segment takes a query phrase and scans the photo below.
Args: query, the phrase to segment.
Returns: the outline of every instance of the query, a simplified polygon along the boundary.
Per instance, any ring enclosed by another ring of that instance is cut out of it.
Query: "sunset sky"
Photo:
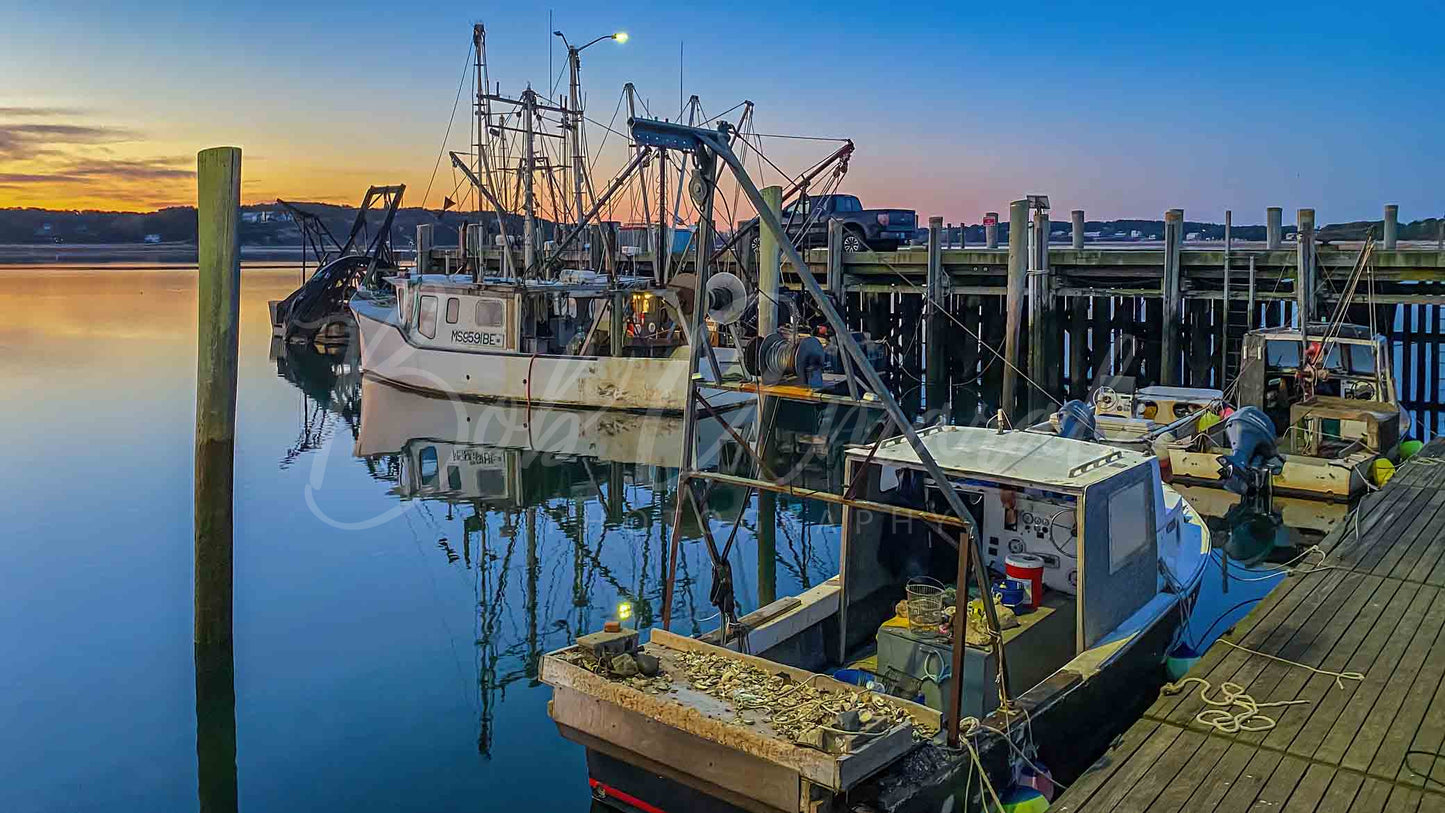
[[[845,187],[873,206],[899,205],[969,223],[1027,193],[1048,193],[1057,211],[1082,206],[1092,218],[1150,217],[1179,205],[1191,220],[1217,220],[1231,207],[1238,223],[1261,222],[1266,205],[1317,207],[1322,222],[1378,217],[1382,203],[1400,203],[1402,221],[1445,211],[1443,4],[1195,4],[1123,3],[916,5],[833,2],[676,4],[551,4],[556,26],[578,41],[625,29],[628,43],[601,42],[583,55],[589,117],[610,121],[624,82],[632,80],[658,116],[678,110],[680,41],[684,90],[717,114],[745,98],[756,102],[758,132],[852,137],[859,145]],[[549,35],[547,4],[359,2],[245,3],[210,9],[186,3],[6,3],[0,14],[0,205],[141,210],[194,201],[194,152],[206,146],[235,143],[244,149],[243,192],[246,203],[286,198],[356,203],[369,183],[407,183],[407,204],[421,205],[453,106],[474,20],[486,22],[493,79],[510,92],[547,83]],[[828,151],[825,143],[773,141],[766,147],[781,166],[795,171]],[[435,207],[455,183],[444,163],[425,204]],[[464,92],[449,147],[465,150],[467,100]],[[613,139],[597,171],[616,165]]]

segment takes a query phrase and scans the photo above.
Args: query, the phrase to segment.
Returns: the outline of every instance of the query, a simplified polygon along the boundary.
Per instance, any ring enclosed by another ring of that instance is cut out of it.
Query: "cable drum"
[[[763,379],[765,383],[776,383],[785,378],[796,376],[807,386],[818,388],[823,386],[822,374],[826,366],[826,353],[820,341],[812,337],[787,337],[778,332],[748,343],[743,356],[745,366],[749,373]]]

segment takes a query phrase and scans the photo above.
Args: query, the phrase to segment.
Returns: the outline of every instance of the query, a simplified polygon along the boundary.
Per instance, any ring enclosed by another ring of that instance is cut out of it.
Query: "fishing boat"
[[[987,797],[980,776],[1001,793],[1022,772],[1048,768],[1061,777],[1078,772],[1148,702],[1163,679],[1163,662],[1194,599],[1210,552],[1209,531],[1200,516],[1160,478],[1159,459],[1136,451],[1033,432],[938,425],[917,434],[945,481],[930,477],[918,451],[901,437],[848,449],[845,480],[856,499],[844,505],[840,573],[831,581],[743,616],[744,639],[717,634],[692,639],[654,628],[645,644],[637,631],[620,626],[545,656],[540,678],[554,689],[549,711],[563,736],[586,747],[590,784],[596,797],[620,810],[879,811],[979,810]],[[977,533],[980,563],[960,541],[960,522],[945,513],[946,489],[963,499]],[[968,591],[970,573],[987,570],[990,590],[969,602],[924,589],[947,583]],[[653,675],[618,676],[600,654],[630,653],[637,663],[657,667]],[[995,587],[997,577],[1023,569],[1029,587]],[[1002,619],[993,635],[981,620],[985,601]],[[824,713],[807,712],[817,725],[800,726],[799,699]],[[968,619],[950,617],[941,608],[966,606]]]
[[[1313,323],[1304,331],[1286,326],[1253,331],[1245,335],[1241,370],[1235,389],[1236,415],[1166,444],[1171,476],[1184,483],[1222,483],[1237,490],[1249,487],[1240,481],[1252,470],[1266,472],[1273,490],[1280,494],[1342,500],[1352,499],[1380,480],[1379,470],[1391,471],[1410,420],[1398,400],[1387,340],[1364,325]],[[1255,417],[1253,432],[1245,428],[1243,416]],[[1270,444],[1259,444],[1261,433],[1271,436]]]
[[[1387,340],[1363,325],[1312,323],[1305,332],[1291,326],[1252,330],[1244,335],[1240,375],[1227,392],[1211,388],[1147,387],[1134,391],[1129,380],[1112,380],[1092,391],[1090,404],[1073,401],[1029,431],[1092,439],[1159,456],[1166,477],[1183,484],[1222,485],[1241,494],[1267,483],[1275,494],[1348,501],[1379,481],[1395,462],[1410,419],[1398,401]]]
[[[682,413],[688,392],[689,358],[694,303],[701,297],[712,350],[703,363],[722,372],[738,358],[722,327],[748,300],[742,283],[732,274],[714,274],[704,290],[682,266],[689,250],[675,251],[677,236],[686,236],[692,253],[703,257],[715,248],[711,223],[679,231],[675,203],[669,217],[666,192],[668,172],[676,173],[680,190],[683,164],[669,170],[665,151],[632,149],[631,159],[604,189],[593,191],[585,143],[579,53],[604,38],[567,50],[572,79],[566,97],[553,99],[528,88],[515,97],[503,95],[488,79],[485,28],[474,26],[475,154],[451,154],[453,165],[476,192],[478,222],[468,226],[461,249],[434,251],[431,224],[418,227],[416,267],[404,272],[370,277],[349,302],[360,334],[361,364],[367,374],[409,389],[514,404]],[[650,169],[657,186],[651,274],[623,274],[616,230],[598,219],[620,192],[650,187],[643,173]],[[483,248],[494,237],[496,251]]]

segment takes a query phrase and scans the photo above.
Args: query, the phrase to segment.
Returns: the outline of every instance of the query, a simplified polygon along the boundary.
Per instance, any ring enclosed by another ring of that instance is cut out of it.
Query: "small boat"
[[[1243,360],[1233,399],[1240,412],[1189,436],[1167,443],[1168,466],[1173,477],[1184,483],[1221,483],[1238,491],[1251,487],[1242,481],[1251,469],[1267,471],[1275,494],[1344,500],[1357,496],[1378,480],[1375,470],[1382,459],[1389,468],[1399,456],[1399,445],[1410,422],[1398,400],[1387,339],[1360,325],[1312,323],[1304,334],[1298,328],[1282,327],[1251,331],[1244,337]],[[1254,416],[1260,430],[1272,436],[1272,447],[1242,448],[1255,442],[1254,433],[1243,430],[1244,414]]]
[[[1221,485],[1242,494],[1268,483],[1277,495],[1346,501],[1360,494],[1396,461],[1410,419],[1398,401],[1387,340],[1363,325],[1312,323],[1306,333],[1287,327],[1252,330],[1244,336],[1241,374],[1227,390],[1153,386],[1133,391],[1131,381],[1109,382],[1095,389],[1088,405],[1074,400],[1029,431],[1089,439],[1159,456],[1166,478],[1185,484]]]
[[[716,632],[692,639],[655,628],[644,645],[638,631],[617,625],[544,657],[540,679],[554,688],[549,712],[564,737],[585,746],[593,796],[621,810],[924,811],[981,809],[980,774],[1002,793],[1017,766],[1046,766],[1061,777],[1075,775],[1150,701],[1210,556],[1209,532],[1202,518],[1160,478],[1158,458],[1109,445],[1029,432],[939,425],[918,433],[948,482],[932,481],[915,451],[901,437],[847,449],[845,483],[858,500],[844,507],[840,573],[828,582],[743,616],[746,639],[725,642]],[[960,555],[958,518],[942,513],[945,487],[961,496],[979,530],[973,572],[1029,572],[999,592],[1012,609],[992,595],[960,600],[930,586],[968,587],[969,557]],[[985,600],[1016,621],[975,639],[971,620]],[[654,674],[615,674],[604,655],[627,654]],[[950,747],[947,721],[958,718],[965,747]]]

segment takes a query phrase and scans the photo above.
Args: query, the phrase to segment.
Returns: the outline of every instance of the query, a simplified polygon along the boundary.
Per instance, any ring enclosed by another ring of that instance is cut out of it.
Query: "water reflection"
[[[599,627],[625,602],[640,628],[660,621],[683,432],[681,417],[474,403],[419,394],[356,373],[354,349],[326,356],[304,346],[272,345],[278,375],[297,386],[299,400],[298,439],[281,458],[282,469],[334,443],[338,426],[354,438],[354,460],[390,489],[381,527],[416,536],[416,542],[469,581],[475,600],[475,670],[478,699],[477,749],[484,756],[492,756],[508,689],[535,687],[541,655]],[[837,573],[837,515],[825,505],[786,498],[744,500],[739,489],[717,488],[709,493],[705,509],[715,529],[742,520],[732,555],[739,604],[743,611],[811,587]],[[771,454],[780,471],[793,471],[799,484],[837,489],[842,448],[875,428],[854,410],[820,412],[810,409],[768,411],[776,442]],[[718,625],[707,599],[711,569],[696,519],[685,511],[674,604],[674,629],[696,635]],[[750,460],[734,436],[716,421],[704,421],[699,427],[698,460],[710,467],[742,474]],[[753,430],[756,405],[748,403],[728,414],[729,424],[742,435]]]

